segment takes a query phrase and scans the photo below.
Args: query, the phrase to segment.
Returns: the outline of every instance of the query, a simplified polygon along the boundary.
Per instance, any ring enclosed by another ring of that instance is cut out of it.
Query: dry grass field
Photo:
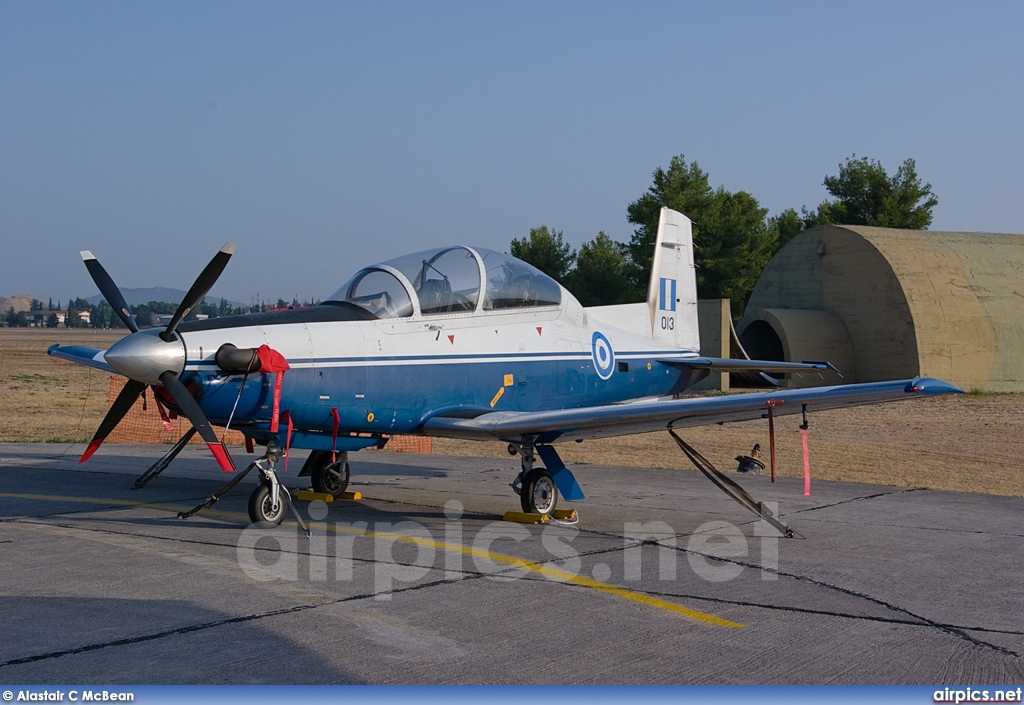
[[[1024,496],[1024,394],[998,395],[966,395],[825,412],[810,415],[810,449],[812,478]],[[106,411],[110,375],[47,357],[45,348],[54,343],[106,346],[121,336],[118,332],[82,330],[0,328],[0,442],[88,442]],[[667,468],[690,467],[668,434],[658,433],[559,446],[565,462]],[[734,456],[748,453],[754,443],[761,443],[767,460],[768,434],[765,420],[687,430],[681,435],[722,470],[735,469]],[[779,475],[802,477],[802,455],[798,416],[778,418],[776,426]],[[503,444],[434,439],[435,454],[508,457]]]

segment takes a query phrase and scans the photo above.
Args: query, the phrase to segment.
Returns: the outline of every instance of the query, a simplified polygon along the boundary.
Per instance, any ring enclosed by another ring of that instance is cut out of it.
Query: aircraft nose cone
[[[104,355],[104,359],[114,370],[130,379],[151,384],[159,384],[159,375],[169,370],[180,375],[184,368],[185,360],[185,351],[183,343],[179,338],[166,343],[157,335],[144,332],[137,332],[123,338],[112,345]]]

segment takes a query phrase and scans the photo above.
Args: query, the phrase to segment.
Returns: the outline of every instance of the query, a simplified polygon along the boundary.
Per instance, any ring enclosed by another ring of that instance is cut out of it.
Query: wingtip
[[[963,394],[964,390],[955,385],[940,379],[927,377],[923,378],[918,377],[913,380],[908,385],[907,391],[928,395],[957,394]]]

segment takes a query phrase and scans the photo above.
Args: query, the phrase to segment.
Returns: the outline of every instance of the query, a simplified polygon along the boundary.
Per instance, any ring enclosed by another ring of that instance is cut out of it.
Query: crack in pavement
[[[249,622],[282,615],[297,613],[350,602],[373,598],[383,594],[394,595],[433,587],[453,582],[450,578],[412,586],[385,591],[359,594],[314,604],[300,605],[185,626],[153,633],[86,645],[78,647],[13,659],[0,663],[0,668],[30,663],[109,648],[131,645],[161,639],[172,636],[187,634],[229,625]],[[485,576],[481,574],[462,578],[467,580]]]
[[[1021,659],[1020,654],[1010,649],[978,639],[965,632],[970,631],[982,631],[990,633],[1002,633],[1014,635],[1019,633],[988,628],[964,627],[936,621],[884,600],[852,589],[832,584],[810,577],[766,567],[750,562],[708,554],[682,547],[663,544],[656,540],[642,540],[639,544],[671,549],[681,553],[697,555],[710,559],[754,569],[772,572],[779,576],[807,583],[867,601],[899,613],[906,614],[914,620],[907,623],[935,628],[967,641],[975,645],[985,647]],[[752,603],[753,607],[799,611],[801,608],[790,608]],[[608,538],[617,538],[613,533],[580,530],[580,533],[592,533]],[[618,547],[618,551],[637,545],[635,539],[633,545]],[[694,599],[718,600],[694,595]],[[619,539],[625,542],[628,538],[618,535]],[[672,538],[680,538],[689,534],[681,534]],[[660,593],[648,593],[659,597]],[[638,592],[645,591],[631,587]]]
[[[855,497],[830,503],[808,508],[785,513],[781,516],[791,516],[804,513],[826,509],[854,502],[921,491],[927,490],[928,488],[918,487],[894,491],[889,491],[868,495]]]
[[[814,578],[728,558],[723,558],[679,547],[670,547],[680,552],[699,555],[712,559],[767,571],[775,574],[828,589],[876,604],[897,612],[905,614],[920,621],[924,625],[930,626],[967,641],[975,645],[986,647],[1005,654],[1020,658],[1020,654],[1012,650],[976,638],[965,632],[964,628],[958,627],[933,620],[887,601],[852,589],[830,584]],[[654,542],[650,542],[654,545],[661,545]]]

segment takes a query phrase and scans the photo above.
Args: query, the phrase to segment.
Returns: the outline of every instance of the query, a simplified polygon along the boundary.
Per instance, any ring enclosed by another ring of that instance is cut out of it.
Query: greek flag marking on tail
[[[660,293],[659,310],[676,311],[676,280],[669,278],[660,278]]]

